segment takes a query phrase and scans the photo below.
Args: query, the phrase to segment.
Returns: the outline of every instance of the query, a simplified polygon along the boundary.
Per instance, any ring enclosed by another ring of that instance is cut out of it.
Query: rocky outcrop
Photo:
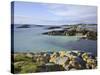
[[[57,29],[62,27],[59,26],[53,26],[46,28],[47,29]]]
[[[12,54],[14,57],[14,61],[12,61],[12,65],[14,66],[14,72],[17,73],[27,73],[38,72],[42,72],[57,71],[63,71],[74,70],[89,69],[93,69],[97,68],[97,62],[96,55],[95,57],[92,53],[77,51],[61,51],[57,52],[51,52],[47,53],[49,52],[32,53],[18,53]]]
[[[96,32],[92,30],[87,29],[78,27],[79,26],[74,26],[72,27],[71,27],[67,29],[58,30],[54,30],[42,33],[42,34],[47,35],[60,36],[81,36],[80,40],[81,39],[86,39],[93,40],[97,40],[97,32]]]
[[[92,55],[88,54],[90,53],[82,52],[68,52],[68,53],[64,51],[60,51],[62,52],[59,52],[59,56],[56,57],[56,52],[54,56],[54,54],[50,55],[52,56],[50,60],[50,62],[52,62],[56,64],[62,65],[66,70],[69,70],[74,68],[75,69],[92,69],[96,68],[96,58]]]
[[[64,33],[67,31],[63,30],[57,30],[55,31],[56,30],[52,31],[42,33],[42,34],[47,35],[52,35],[56,36],[57,35],[63,36],[67,33]]]

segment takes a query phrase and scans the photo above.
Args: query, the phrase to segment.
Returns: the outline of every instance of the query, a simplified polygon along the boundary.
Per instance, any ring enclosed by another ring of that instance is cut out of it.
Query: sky
[[[62,4],[48,3],[44,3],[28,2],[23,2],[15,1],[14,4],[14,23],[17,24],[32,24],[47,25],[59,25],[74,24],[84,23],[89,24],[97,24],[97,7],[95,6],[78,5],[76,5]]]

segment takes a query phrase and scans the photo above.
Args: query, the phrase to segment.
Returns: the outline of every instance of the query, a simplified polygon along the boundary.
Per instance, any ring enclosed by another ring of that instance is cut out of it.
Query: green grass
[[[28,57],[24,55],[18,54],[20,55],[18,55],[14,58],[14,62],[23,61],[32,61],[32,58]]]
[[[18,64],[14,64],[14,73],[29,73],[36,72],[38,68],[36,67],[40,65],[40,64],[36,62],[26,61],[21,61],[19,62],[15,62]]]
[[[28,57],[24,54],[19,54],[15,56],[13,66],[14,64],[14,73],[30,73],[35,72],[39,69],[36,67],[43,64],[43,61],[39,62],[34,62],[32,58]]]
[[[20,73],[29,73],[36,72],[38,68],[37,69],[38,64],[37,63],[33,63],[31,62],[21,67],[21,69]]]

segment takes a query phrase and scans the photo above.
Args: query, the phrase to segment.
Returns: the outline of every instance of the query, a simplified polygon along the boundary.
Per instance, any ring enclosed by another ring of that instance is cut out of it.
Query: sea
[[[51,26],[40,26],[32,25],[28,28],[17,28],[22,25],[20,24],[14,24],[16,25],[12,24],[14,25],[14,29],[13,31],[14,35],[12,36],[14,36],[12,41],[14,42],[13,45],[14,43],[13,47],[14,45],[13,49],[14,47],[14,52],[45,52],[56,51],[54,52],[63,50],[66,51],[71,51],[75,50],[80,51],[90,52],[94,54],[95,55],[97,55],[97,40],[90,40],[80,39],[80,37],[76,36],[57,36],[43,35],[42,33],[54,30],[55,29],[48,29],[46,28]]]

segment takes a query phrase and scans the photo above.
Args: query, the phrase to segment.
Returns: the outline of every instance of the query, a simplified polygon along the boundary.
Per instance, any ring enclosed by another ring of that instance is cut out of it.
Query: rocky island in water
[[[77,25],[72,25],[69,27],[65,26],[65,27],[59,30],[54,30],[42,33],[42,34],[47,35],[60,36],[80,36],[82,40],[83,39],[88,39],[93,40],[97,40],[97,30],[92,28],[91,27],[87,28],[88,25],[87,24],[81,25],[83,24],[79,24]],[[52,28],[54,27],[50,27],[50,28],[54,29],[57,27]],[[95,24],[91,24],[88,26],[92,25],[92,26]],[[96,24],[95,25],[96,27]]]

